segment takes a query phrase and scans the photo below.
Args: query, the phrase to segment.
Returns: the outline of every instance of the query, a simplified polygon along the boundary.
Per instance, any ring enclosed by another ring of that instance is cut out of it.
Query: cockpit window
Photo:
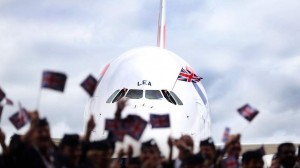
[[[120,100],[123,96],[124,98],[124,96],[126,93],[128,89],[124,88],[121,90],[120,90],[113,100],[112,103],[113,103]]]
[[[116,90],[108,99],[106,102],[107,103],[111,103],[113,99],[114,98],[116,98],[114,97],[118,94],[116,93],[119,93],[120,90]]]
[[[159,99],[163,98],[161,92],[158,90],[146,90],[145,93],[145,97],[148,99]]]
[[[163,96],[171,103],[175,105],[176,105],[176,103],[174,99],[171,95],[170,92],[169,92],[166,90],[162,90]]]
[[[141,99],[143,96],[143,90],[135,89],[130,89],[126,95],[126,97],[133,99]]]
[[[164,98],[169,102],[175,105],[183,105],[182,101],[179,98],[173,91],[163,90],[145,90],[145,97],[146,99],[155,100],[162,100],[164,96]],[[106,102],[107,103],[113,103],[118,101],[125,96],[126,98],[133,99],[139,99],[143,98],[143,90],[139,89],[132,89],[122,88],[124,89],[119,90],[121,89],[116,90],[108,99]]]
[[[180,100],[176,94],[172,91],[170,91],[170,93],[177,103],[179,105],[183,105],[182,101]]]

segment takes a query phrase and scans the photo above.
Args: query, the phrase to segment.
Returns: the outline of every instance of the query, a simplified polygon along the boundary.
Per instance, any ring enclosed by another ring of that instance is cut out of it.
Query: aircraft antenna
[[[158,26],[158,31],[157,42],[157,46],[161,48],[165,48],[166,46],[166,10],[165,6],[166,4],[165,0],[161,0],[160,7],[159,19]]]

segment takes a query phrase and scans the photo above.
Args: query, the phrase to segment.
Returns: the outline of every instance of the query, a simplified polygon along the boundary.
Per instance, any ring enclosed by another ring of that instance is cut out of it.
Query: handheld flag
[[[130,135],[130,136],[138,141],[141,137],[147,125],[147,122],[140,117],[136,115],[129,115],[127,118],[127,119],[133,121],[130,123],[130,127],[128,127],[128,135]]]
[[[4,99],[6,95],[2,89],[0,87],[0,102]]]
[[[143,133],[147,125],[147,122],[140,117],[136,115],[129,115],[124,119],[120,119],[122,120],[116,119],[106,119],[105,122],[105,130],[107,130],[109,131],[110,139],[118,141],[123,141],[124,137],[126,134],[137,140],[139,140]]]
[[[64,91],[65,84],[67,77],[65,74],[58,72],[48,71],[44,71],[42,75],[42,88],[46,88],[51,89],[62,92]]]
[[[228,127],[226,127],[223,135],[222,142],[226,143],[229,139],[230,133],[230,128]]]
[[[170,127],[170,121],[169,114],[159,115],[154,114],[150,114],[150,123],[152,126],[152,128],[166,128]]]
[[[182,68],[178,76],[177,80],[179,80],[183,81],[196,83],[200,81],[202,79],[204,79],[200,77],[195,74],[194,70],[189,67],[186,66],[186,69]]]
[[[89,75],[81,84],[82,88],[92,97],[96,88],[97,84],[97,80],[91,75]]]
[[[11,116],[10,115],[9,119],[11,122],[15,127],[15,128],[19,130],[21,128],[27,124],[30,120],[30,118],[27,111],[25,110],[27,109],[21,108],[20,110],[15,113]]]
[[[247,104],[243,106],[237,110],[240,114],[241,115],[247,120],[250,122],[254,119],[254,118],[259,112],[259,111],[253,108],[248,104]]]
[[[5,98],[6,102],[5,104],[7,105],[11,105],[12,106],[13,105],[13,101],[11,99],[7,98]]]

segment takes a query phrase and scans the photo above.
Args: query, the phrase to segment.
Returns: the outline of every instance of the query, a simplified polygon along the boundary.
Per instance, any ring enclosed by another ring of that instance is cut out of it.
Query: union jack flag
[[[130,135],[130,136],[138,141],[141,137],[147,125],[147,122],[140,117],[135,115],[128,116],[134,121],[130,124],[130,127],[128,127],[128,135]]]
[[[2,89],[0,87],[0,103],[3,99],[3,97],[4,99],[6,95]]]
[[[186,69],[182,68],[178,76],[177,80],[179,80],[183,81],[196,83],[200,81],[202,78],[203,80],[203,78],[196,75],[194,71],[194,69],[193,71],[190,67],[186,67]]]
[[[255,109],[248,104],[245,105],[238,109],[238,111],[240,114],[241,115],[247,120],[250,122],[254,119],[254,118],[259,112],[259,111]]]
[[[124,118],[123,120],[107,119],[105,121],[105,130],[108,130],[110,133],[110,137],[111,135],[110,139],[114,141],[120,141],[122,142],[124,138],[124,137],[127,133],[127,129],[123,126],[124,124]]]
[[[91,75],[89,75],[81,84],[82,88],[92,97],[96,88],[97,84],[97,80]]]
[[[225,143],[229,140],[230,132],[230,128],[228,127],[226,127],[223,135],[222,141]]]
[[[67,77],[65,74],[57,72],[49,71],[44,71],[42,75],[42,88],[47,88],[63,92],[64,90],[65,84]]]
[[[11,116],[10,115],[9,119],[11,122],[15,127],[15,128],[19,130],[21,128],[27,124],[30,120],[30,118],[26,109],[22,108],[20,110],[15,113]]]
[[[169,114],[159,115],[154,114],[150,114],[150,123],[152,126],[152,128],[166,128],[170,127],[170,121]]]

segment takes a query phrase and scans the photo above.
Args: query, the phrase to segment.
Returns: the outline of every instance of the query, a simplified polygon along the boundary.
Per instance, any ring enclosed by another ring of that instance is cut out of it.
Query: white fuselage
[[[194,140],[195,149],[200,140],[211,136],[210,117],[209,112],[210,112],[206,94],[201,82],[196,83],[204,96],[200,97],[192,82],[179,81],[177,78],[182,67],[191,67],[187,62],[175,54],[165,49],[157,47],[141,47],[124,53],[111,62],[106,72],[98,85],[93,97],[89,103],[85,113],[86,120],[90,114],[93,114],[97,125],[95,130],[92,135],[91,139],[105,139],[107,136],[107,131],[104,130],[105,119],[113,119],[116,108],[116,103],[105,103],[108,99],[116,90],[125,88],[129,89],[142,89],[144,94],[142,98],[138,99],[129,99],[126,107],[122,113],[122,119],[131,113],[142,117],[145,121],[149,121],[150,114],[169,114],[171,124],[171,128],[160,128],[152,129],[150,124],[148,124],[139,142],[129,136],[125,136],[124,143],[117,146],[121,147],[125,144],[132,144],[134,147],[134,152],[138,154],[140,142],[154,138],[157,142],[163,154],[168,157],[168,151],[167,140],[169,136],[177,138],[184,134],[190,134]],[[149,99],[145,98],[145,90],[166,90],[173,91],[178,97],[182,101],[183,105],[175,105],[169,102],[165,98],[155,99]]]

